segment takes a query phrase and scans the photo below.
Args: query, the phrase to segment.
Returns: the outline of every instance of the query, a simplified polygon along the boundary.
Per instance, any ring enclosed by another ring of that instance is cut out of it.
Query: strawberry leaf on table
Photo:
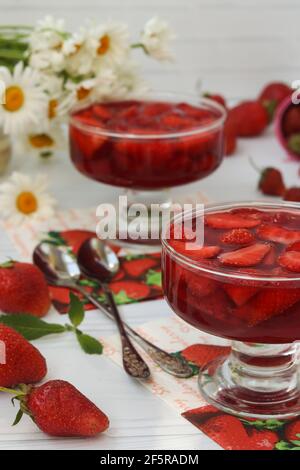
[[[82,349],[88,354],[96,354],[100,355],[103,351],[103,347],[101,343],[96,339],[95,338],[83,333],[79,330],[76,330],[76,336],[79,343]]]
[[[289,450],[287,451],[294,450],[300,450],[300,445],[298,444],[295,446],[289,442],[284,441],[280,441],[276,443],[275,448],[277,450]],[[299,442],[298,440],[297,442]]]
[[[97,282],[90,279],[81,279],[80,278],[79,283],[81,286],[85,286],[93,288],[99,288],[99,284]]]
[[[51,324],[31,315],[25,314],[21,314],[19,315],[4,315],[0,316],[0,323],[13,328],[28,340],[30,341],[52,334],[62,333],[66,331],[65,326],[58,324]]]
[[[70,292],[70,303],[68,313],[68,315],[73,326],[77,327],[82,323],[85,314],[83,304],[76,294],[72,293],[74,292]]]
[[[122,290],[117,293],[113,293],[114,299],[117,305],[121,305],[124,304],[137,302],[137,299],[129,298],[125,290]]]

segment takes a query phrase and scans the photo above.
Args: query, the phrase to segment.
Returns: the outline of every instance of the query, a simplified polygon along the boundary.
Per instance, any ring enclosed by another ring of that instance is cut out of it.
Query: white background
[[[148,60],[142,60],[147,75],[154,87],[177,91],[194,91],[196,80],[201,77],[204,90],[224,92],[229,98],[248,97],[255,96],[258,90],[266,81],[276,79],[291,81],[300,78],[299,25],[300,4],[299,0],[50,0],[0,0],[0,23],[31,23],[49,13],[66,19],[70,29],[77,27],[87,16],[101,22],[109,18],[128,22],[132,33],[136,37],[147,19],[156,14],[166,18],[178,33],[175,48],[177,62],[173,65],[161,65]]]

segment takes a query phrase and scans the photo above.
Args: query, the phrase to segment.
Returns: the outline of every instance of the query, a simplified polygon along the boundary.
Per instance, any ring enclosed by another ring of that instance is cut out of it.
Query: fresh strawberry
[[[273,247],[275,246],[271,246],[269,253],[268,253],[264,259],[263,264],[269,266],[273,266],[276,262],[277,257],[275,248]]]
[[[256,101],[248,101],[240,104],[231,109],[229,113],[231,122],[234,124],[238,137],[252,137],[260,135],[264,131],[268,124],[268,115],[266,110],[260,102]]]
[[[278,261],[279,265],[289,270],[290,271],[300,273],[300,252],[298,251],[286,251],[286,252],[280,255],[278,259]]]
[[[246,229],[232,229],[231,231],[223,233],[223,234],[220,239],[221,242],[225,244],[236,245],[247,245],[255,241],[254,235],[248,230]]]
[[[265,240],[288,245],[297,241],[300,241],[300,232],[292,230],[287,229],[273,225],[264,224],[257,228],[257,235],[263,240]]]
[[[300,253],[300,241],[293,243],[286,248],[286,251],[299,251]]]
[[[110,287],[113,293],[116,295],[123,293],[129,298],[127,299],[136,300],[137,300],[145,298],[149,295],[150,290],[148,286],[144,284],[138,282],[132,281],[127,281],[123,280],[125,281],[114,282],[110,284]]]
[[[270,245],[262,243],[256,243],[256,244],[243,248],[234,251],[221,254],[218,258],[220,262],[224,265],[229,266],[246,267],[250,266],[254,266],[260,263],[265,256],[270,250]]]
[[[33,264],[10,261],[0,266],[0,310],[11,314],[26,313],[38,317],[46,315],[50,307],[50,299],[49,290],[45,279],[41,271]]]
[[[28,414],[39,428],[45,433],[52,436],[65,437],[93,437],[106,430],[109,426],[109,421],[106,415],[93,403],[71,384],[63,380],[51,380],[40,386],[28,386],[21,384],[19,389],[15,390],[10,390],[20,402],[20,411],[17,416],[17,422],[21,418],[23,413]]]
[[[224,107],[225,108],[227,107],[225,98],[221,95],[219,94],[215,94],[205,93],[204,96],[205,97],[210,99],[218,103]]]
[[[263,170],[258,184],[258,187],[261,192],[267,195],[278,196],[283,196],[285,192],[285,186],[281,172],[277,168],[268,167]]]
[[[155,260],[151,258],[144,257],[144,258],[137,259],[123,262],[123,267],[128,274],[133,277],[139,277],[157,264],[156,260]]]
[[[292,187],[288,189],[287,189],[284,195],[284,200],[288,201],[299,202],[300,202],[300,187]]]
[[[244,305],[235,310],[235,315],[246,321],[249,326],[253,326],[280,314],[297,303],[300,299],[300,289],[284,288],[281,289],[271,288],[269,289],[265,289],[261,291]]]
[[[20,334],[11,328],[3,324],[0,324],[0,340],[5,346],[5,363],[0,365],[0,386],[5,387],[12,387],[21,383],[35,383],[41,381],[47,373],[47,366],[44,358],[39,351]]]
[[[228,213],[219,213],[217,214],[213,214],[205,216],[205,224],[213,228],[218,229],[251,228],[255,227],[260,224],[260,221],[261,220],[245,216]]]
[[[181,352],[182,356],[188,361],[192,362],[200,368],[204,367],[213,360],[223,356],[227,356],[231,351],[231,347],[210,345],[204,344],[195,344],[188,347]]]
[[[286,425],[284,430],[285,436],[288,441],[300,441],[300,421],[299,419],[295,419],[297,420],[291,422]]]
[[[272,120],[276,109],[278,106],[286,97],[291,95],[292,90],[289,86],[284,83],[280,82],[272,82],[265,86],[261,92],[258,99],[267,110],[269,115],[269,119]]]
[[[242,286],[231,284],[225,284],[224,283],[223,288],[229,296],[234,302],[237,306],[240,306],[244,304],[259,291],[256,287],[246,286]]]
[[[67,230],[60,233],[61,238],[63,239],[72,250],[75,254],[77,254],[82,243],[88,239],[93,237],[94,233],[90,231],[84,230]]]

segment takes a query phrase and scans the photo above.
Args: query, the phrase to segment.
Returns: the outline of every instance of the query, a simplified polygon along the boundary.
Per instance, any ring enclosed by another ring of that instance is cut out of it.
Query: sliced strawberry
[[[256,287],[243,286],[239,286],[231,284],[225,284],[224,283],[223,288],[236,305],[239,306],[243,305],[252,297],[259,291]]]
[[[224,265],[231,266],[243,267],[254,266],[260,263],[265,256],[270,250],[270,245],[262,243],[256,243],[256,244],[230,252],[222,253],[218,258],[220,262]]]
[[[222,243],[226,244],[235,245],[247,245],[254,242],[255,239],[254,236],[249,230],[245,229],[239,229],[241,228],[237,229],[233,229],[230,231],[223,234],[220,239]]]
[[[189,294],[195,297],[200,298],[210,294],[217,288],[216,283],[211,279],[205,276],[203,276],[187,271],[185,274],[185,280],[187,284],[187,290]]]
[[[253,218],[234,214],[230,213],[220,213],[216,214],[212,214],[205,217],[205,223],[209,226],[216,229],[253,228],[260,224],[260,220]]]
[[[286,248],[286,251],[299,251],[300,253],[300,241],[296,242],[295,242],[290,245]]]
[[[98,135],[90,133],[88,134],[80,131],[79,129],[71,128],[70,133],[71,131],[71,143],[73,140],[73,145],[79,147],[80,152],[88,159],[92,159],[97,151],[108,141],[108,137],[103,135]]]
[[[111,113],[107,107],[102,105],[97,104],[93,106],[92,110],[94,115],[98,118],[106,122],[108,120],[112,117]]]
[[[203,313],[221,320],[227,318],[227,316],[232,314],[232,308],[230,304],[229,300],[226,294],[220,289],[216,289],[212,294],[202,297],[200,301],[195,296],[193,301],[193,297],[191,297],[191,304],[194,304],[195,309],[199,310]]]
[[[276,251],[274,247],[272,245],[269,252],[264,259],[264,260],[263,264],[269,266],[273,266],[276,262]]]
[[[145,257],[145,258],[130,260],[131,261],[126,261],[123,263],[123,267],[128,274],[133,277],[139,277],[151,268],[157,265],[157,261],[151,258],[149,258]]]
[[[300,289],[282,288],[283,289],[273,288],[271,289],[265,289],[259,293],[248,302],[234,311],[235,315],[247,322],[249,326],[253,326],[280,314],[297,303],[300,299]]]
[[[281,255],[278,259],[278,261],[279,265],[289,270],[290,271],[300,273],[300,252],[298,251],[286,251],[285,253],[281,254]]]
[[[166,112],[170,111],[171,107],[171,103],[158,102],[154,103],[148,102],[150,103],[145,103],[143,107],[143,115],[150,118],[156,117]]]
[[[273,225],[261,225],[257,230],[257,234],[261,239],[275,242],[285,244],[290,244],[300,240],[300,232],[298,231],[289,230],[284,228]]]
[[[219,246],[203,246],[198,248],[193,242],[187,242],[187,243],[177,240],[170,240],[170,244],[175,250],[175,251],[187,256],[196,260],[201,259],[208,259],[212,258],[216,256],[220,253],[221,249]],[[192,245],[193,249],[189,248],[188,250],[188,245]]]

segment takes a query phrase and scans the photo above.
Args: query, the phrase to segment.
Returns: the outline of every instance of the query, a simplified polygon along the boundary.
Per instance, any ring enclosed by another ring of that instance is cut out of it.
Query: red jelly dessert
[[[223,154],[223,124],[225,113],[221,106],[209,100],[202,100],[198,105],[196,99],[194,105],[185,102],[149,101],[127,100],[127,101],[99,103],[73,113],[70,123],[70,140],[71,158],[77,169],[88,177],[107,184],[135,189],[154,190],[184,184],[203,178],[211,173],[220,165]]]
[[[186,321],[198,328],[214,335],[245,342],[275,344],[290,343],[300,340],[300,207],[258,203],[257,206],[237,205],[210,208],[206,210],[204,216],[193,214],[193,225],[196,225],[197,217],[201,217],[204,224],[204,246],[196,249],[187,249],[192,240],[174,238],[174,230],[170,230],[171,238],[163,240],[163,267],[164,289],[167,300],[175,312]]]

